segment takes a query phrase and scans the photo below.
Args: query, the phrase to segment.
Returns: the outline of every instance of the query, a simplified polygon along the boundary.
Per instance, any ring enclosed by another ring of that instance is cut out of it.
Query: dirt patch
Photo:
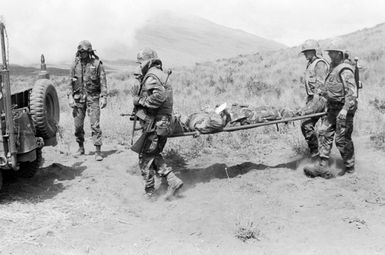
[[[384,238],[385,234],[385,191],[384,156],[382,152],[370,149],[370,138],[364,137],[356,140],[357,156],[357,173],[329,180],[308,178],[303,175],[302,167],[309,162],[306,158],[294,156],[293,152],[278,140],[274,140],[274,147],[279,149],[261,157],[257,154],[223,154],[217,151],[186,161],[175,151],[167,156],[167,160],[177,169],[176,174],[186,183],[179,197],[170,201],[164,201],[164,192],[160,191],[156,200],[151,203],[143,198],[143,185],[137,166],[137,155],[122,146],[104,146],[106,159],[101,162],[95,162],[91,152],[83,157],[74,158],[53,148],[43,152],[46,159],[43,169],[32,179],[7,181],[0,195],[0,246],[1,254],[56,254],[362,254],[385,254]],[[339,153],[333,151],[333,166],[339,168]]]

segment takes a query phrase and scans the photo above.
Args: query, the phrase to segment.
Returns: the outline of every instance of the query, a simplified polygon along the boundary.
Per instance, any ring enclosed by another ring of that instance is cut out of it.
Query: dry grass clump
[[[237,221],[236,226],[235,237],[237,238],[243,242],[254,240],[260,241],[261,235],[261,231],[255,226],[253,221],[249,221],[244,223],[238,222]]]

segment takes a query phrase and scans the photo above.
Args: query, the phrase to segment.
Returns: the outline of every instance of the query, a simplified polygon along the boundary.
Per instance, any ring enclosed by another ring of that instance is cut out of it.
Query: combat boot
[[[349,167],[346,167],[341,171],[338,173],[338,176],[342,176],[346,174],[346,173],[353,174],[355,171],[355,167],[353,166]]]
[[[328,167],[328,159],[326,158],[322,158],[321,156],[319,163],[314,164],[311,166],[306,166],[304,167],[304,171],[305,175],[312,178],[317,177],[321,177],[327,179],[333,178],[335,176],[334,175],[330,170]]]
[[[86,154],[85,153],[84,143],[77,143],[79,144],[79,148],[78,149],[75,153],[74,156],[78,156]]]
[[[155,191],[154,187],[147,187],[146,186],[145,191],[144,197],[149,200],[153,199],[154,197]]]
[[[345,170],[346,173],[353,174],[355,171],[355,167],[353,166],[349,167],[346,167]]]
[[[168,184],[167,179],[166,177],[159,177],[161,178],[160,181],[159,188],[157,188],[161,191],[166,192],[168,188]]]
[[[171,172],[166,176],[168,184],[168,189],[165,198],[167,200],[169,200],[182,188],[183,184],[182,180],[181,180],[172,172]]]
[[[96,145],[95,148],[96,148],[95,155],[95,160],[98,161],[102,161],[103,159],[102,153],[101,151],[101,147],[100,145]]]

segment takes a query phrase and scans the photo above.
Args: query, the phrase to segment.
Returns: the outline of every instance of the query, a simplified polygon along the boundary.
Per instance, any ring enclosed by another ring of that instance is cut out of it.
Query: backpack
[[[360,79],[360,69],[362,69],[362,65],[361,67],[358,62],[358,57],[355,57],[353,62],[349,57],[349,54],[345,52],[344,54],[345,58],[344,62],[350,65],[351,65],[352,68],[346,68],[352,70],[353,72],[355,81],[357,89],[357,99],[359,96],[359,90],[363,88],[363,85],[361,80]],[[340,71],[340,73],[342,72],[344,68],[343,67]]]

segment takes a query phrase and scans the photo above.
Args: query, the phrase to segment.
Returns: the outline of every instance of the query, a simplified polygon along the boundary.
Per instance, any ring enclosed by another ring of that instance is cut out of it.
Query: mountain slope
[[[221,58],[225,58],[242,54],[252,53],[270,50],[274,50],[287,47],[282,44],[247,33],[241,30],[233,29],[216,24],[202,18],[191,16],[180,16],[167,12],[163,12],[149,20],[143,27],[136,32],[134,44],[130,47],[123,45],[115,45],[106,50],[107,56],[122,56],[135,58],[137,51],[141,48],[146,47],[150,47],[158,51],[159,55],[167,65],[184,65]]]

